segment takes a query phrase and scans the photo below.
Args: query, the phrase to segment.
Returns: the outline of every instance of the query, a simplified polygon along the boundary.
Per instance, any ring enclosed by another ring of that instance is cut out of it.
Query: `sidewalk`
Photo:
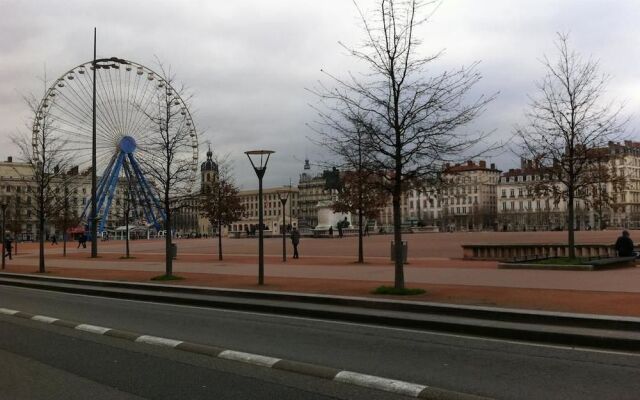
[[[574,271],[497,270],[495,262],[484,262],[424,257],[405,266],[405,279],[408,287],[419,287],[427,290],[427,294],[402,298],[408,300],[508,307],[556,311],[635,316],[640,316],[640,268],[588,272]],[[174,263],[174,272],[186,279],[175,282],[184,285],[273,290],[369,297],[372,289],[381,285],[393,285],[394,266],[384,258],[372,258],[370,263],[363,265],[353,263],[351,257],[309,257],[304,260],[290,260],[284,263],[274,255],[266,257],[265,286],[257,286],[257,258],[244,255],[228,256],[221,263],[213,255],[197,254],[182,254]],[[164,262],[161,254],[145,253],[132,260],[120,260],[120,254],[103,251],[100,259],[89,259],[86,253],[70,253],[66,259],[56,253],[47,256],[47,270],[51,275],[58,276],[143,282],[164,272]],[[8,262],[7,272],[33,273],[37,268],[37,256],[30,252],[19,256]]]

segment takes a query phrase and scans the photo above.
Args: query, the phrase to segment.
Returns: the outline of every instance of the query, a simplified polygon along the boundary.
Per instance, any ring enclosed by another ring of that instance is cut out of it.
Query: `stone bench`
[[[535,258],[564,257],[568,257],[569,253],[569,246],[565,243],[554,243],[538,244],[530,243],[528,244],[462,244],[463,252],[463,258],[470,260],[490,260],[505,261]],[[575,244],[575,253],[576,257],[585,258],[604,258],[617,256],[613,244]]]
[[[520,262],[507,262],[498,264],[498,268],[503,269],[523,269],[546,270],[559,270],[582,271],[591,271],[620,268],[635,267],[636,256],[632,257],[613,257],[589,260],[578,264],[543,264],[524,261]]]

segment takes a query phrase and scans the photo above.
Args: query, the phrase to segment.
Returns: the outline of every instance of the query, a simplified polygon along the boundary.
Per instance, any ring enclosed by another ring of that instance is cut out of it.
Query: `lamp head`
[[[260,178],[264,175],[270,156],[275,151],[269,150],[252,150],[250,151],[246,151],[245,153],[248,157],[255,171],[259,178]]]

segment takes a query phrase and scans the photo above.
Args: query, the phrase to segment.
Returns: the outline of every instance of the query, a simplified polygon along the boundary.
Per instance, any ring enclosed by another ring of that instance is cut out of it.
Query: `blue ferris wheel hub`
[[[130,136],[124,136],[120,141],[119,146],[120,150],[126,154],[131,154],[135,151],[137,146],[136,142],[134,138]]]
[[[166,219],[163,207],[158,198],[157,190],[147,180],[143,171],[134,154],[138,145],[134,138],[128,135],[122,137],[118,143],[116,150],[103,173],[98,184],[96,196],[97,200],[97,213],[99,217],[98,232],[104,232],[106,227],[113,199],[116,195],[116,188],[121,180],[121,171],[130,189],[127,195],[133,204],[133,211],[135,215],[142,217],[158,231],[162,228],[161,222]],[[84,219],[87,214],[89,203],[86,204],[82,214]],[[139,216],[137,208],[142,210]],[[89,229],[92,221],[88,221]]]

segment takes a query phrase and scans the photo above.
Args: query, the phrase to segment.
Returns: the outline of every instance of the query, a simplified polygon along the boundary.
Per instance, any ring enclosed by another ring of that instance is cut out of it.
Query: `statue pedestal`
[[[351,227],[351,213],[337,213],[332,210],[332,201],[320,201],[317,205],[318,224],[314,230],[328,230],[331,226],[335,231],[337,228],[337,223],[344,220],[345,216],[349,222]]]

